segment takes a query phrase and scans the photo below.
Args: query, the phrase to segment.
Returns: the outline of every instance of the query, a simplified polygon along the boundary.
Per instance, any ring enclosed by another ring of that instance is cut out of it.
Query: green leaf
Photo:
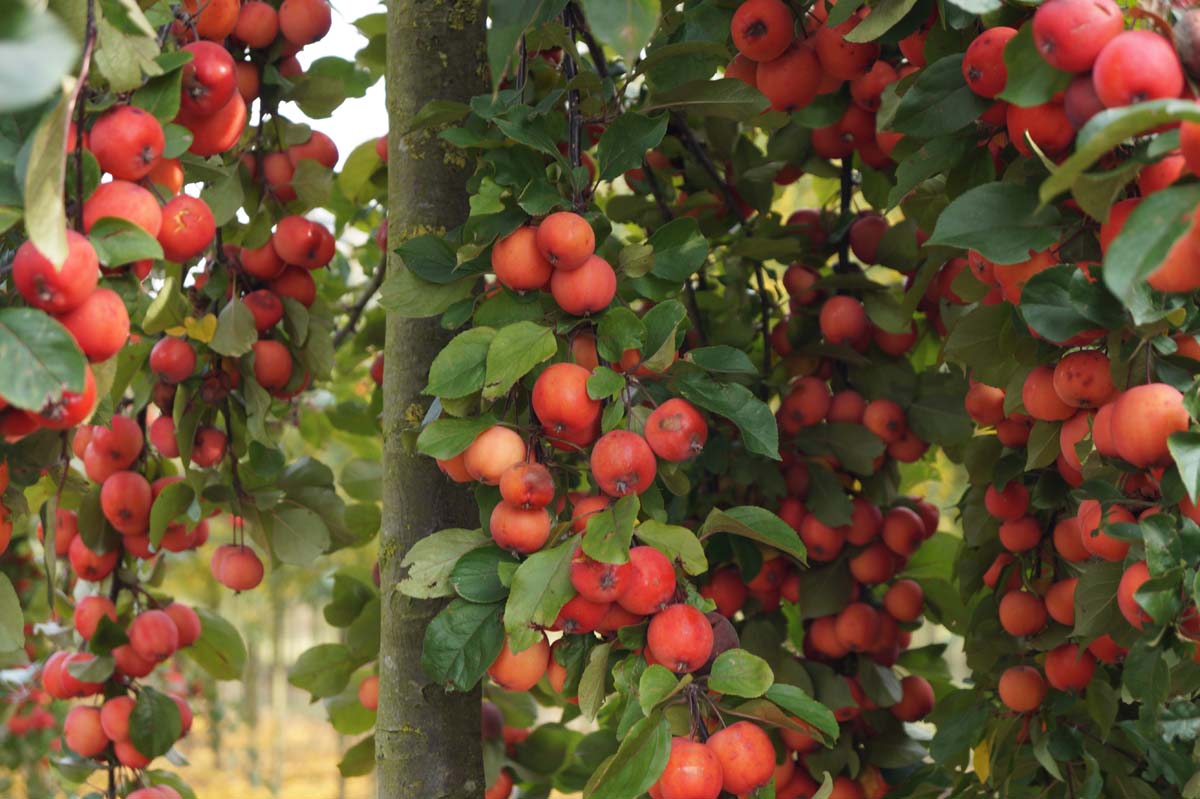
[[[1076,612],[1074,630],[1074,635],[1083,638],[1094,638],[1106,633],[1115,627],[1121,615],[1116,603],[1117,588],[1124,571],[1122,563],[1089,561],[1079,577],[1075,593]]]
[[[712,666],[709,678],[709,688],[719,693],[748,698],[762,696],[774,684],[774,674],[767,662],[761,658],[741,649],[731,649],[721,653],[715,660]]]
[[[438,353],[430,367],[428,384],[423,393],[449,399],[468,396],[483,388],[486,374],[490,348],[497,331],[489,327],[474,327],[456,336]]]
[[[844,36],[846,41],[854,43],[862,43],[874,41],[882,36],[898,24],[916,5],[917,0],[881,0],[870,7],[870,13],[852,30]]]
[[[351,498],[369,502],[377,502],[381,500],[382,465],[378,460],[366,459],[356,459],[348,462],[343,466],[339,482],[341,486]]]
[[[776,683],[767,690],[765,696],[789,714],[798,718],[829,741],[836,740],[839,734],[839,725],[832,711],[799,688],[788,684]]]
[[[824,524],[833,527],[849,524],[852,516],[853,505],[842,484],[829,468],[819,462],[810,462],[808,466],[810,483],[808,495],[805,500],[805,507]]]
[[[646,152],[658,146],[666,133],[668,115],[664,113],[654,117],[631,112],[622,114],[607,126],[598,143],[599,179],[610,181],[629,169],[640,166]],[[617,6],[612,3],[604,3],[605,6]]]
[[[561,608],[575,592],[569,578],[569,565],[580,542],[578,537],[572,537],[560,545],[534,553],[519,566],[512,577],[509,597],[504,608],[504,627],[509,636],[509,645],[513,652],[519,652],[536,642],[541,634],[531,629],[533,625],[548,627],[552,626]]]
[[[700,232],[697,220],[691,217],[681,217],[657,228],[647,241],[653,249],[653,264],[651,274],[662,279],[680,283],[691,277],[706,261],[709,251],[708,241]]]
[[[581,546],[585,554],[595,560],[606,563],[622,564],[628,561],[630,544],[640,507],[640,501],[636,495],[628,495],[619,499],[615,504],[597,513],[592,514],[587,520],[586,531],[582,537]]]
[[[739,120],[748,120],[767,109],[769,101],[753,87],[733,78],[724,78],[717,80],[701,80],[691,81],[651,95],[643,109],[643,113],[666,108],[676,108],[690,114]]]
[[[522,35],[528,30],[554,17],[562,11],[567,0],[491,0],[488,5],[491,25],[487,35],[487,54],[493,89],[499,86],[515,56],[517,45]]]
[[[473,276],[445,284],[436,284],[421,278],[409,270],[401,268],[390,271],[380,290],[379,306],[395,313],[402,318],[428,318],[442,313],[455,303],[469,296],[478,278]]]
[[[79,54],[79,43],[57,15],[43,9],[36,12],[18,5],[5,10],[4,28],[0,40],[0,84],[6,88],[0,99],[0,114],[7,114],[36,105],[61,89],[61,81],[74,66]]]
[[[469,106],[463,103],[451,100],[435,99],[427,102],[412,118],[407,126],[399,133],[404,137],[416,131],[433,127],[437,127],[461,120],[470,112]]]
[[[25,644],[23,613],[17,593],[6,575],[0,574],[0,653],[6,653],[20,650]]]
[[[235,297],[227,303],[218,316],[216,331],[209,345],[212,350],[228,357],[240,357],[251,351],[258,338],[254,315],[241,299]]]
[[[832,454],[846,470],[865,476],[875,472],[874,460],[886,450],[882,440],[860,424],[842,423],[827,423],[820,425],[806,428],[804,435],[796,441],[800,450],[810,454]]]
[[[1060,194],[1070,189],[1087,169],[1121,143],[1139,134],[1176,121],[1200,122],[1200,106],[1191,100],[1162,99],[1105,110],[1095,115],[1077,135],[1074,154],[1060,165],[1041,185],[1038,193],[1043,203],[1048,203]]]
[[[348,684],[352,674],[359,664],[352,658],[349,648],[342,644],[319,644],[302,653],[297,660],[288,671],[288,683],[308,692],[315,698],[323,698],[333,696],[341,692]]]
[[[703,374],[691,374],[680,379],[677,386],[681,396],[700,407],[725,417],[734,423],[741,433],[744,445],[749,452],[778,460],[778,427],[770,408],[743,385],[732,383],[719,383]]]
[[[978,118],[992,102],[973,93],[962,76],[962,53],[957,53],[940,59],[921,70],[912,86],[900,101],[891,125],[892,130],[923,139],[930,139],[960,130]]]
[[[465,554],[487,543],[492,539],[480,530],[469,530],[458,528],[450,528],[432,534],[418,541],[404,556],[401,566],[408,569],[407,576],[397,584],[398,590],[406,596],[421,599],[453,596],[454,592],[450,582],[450,578],[456,564]]]
[[[284,563],[302,566],[309,566],[330,547],[330,533],[325,521],[317,512],[289,500],[274,510],[270,518],[268,533],[273,554]]]
[[[1038,197],[1032,190],[1014,183],[987,183],[968,191],[953,200],[940,216],[928,245],[940,244],[957,248],[978,250],[985,258],[1000,264],[1009,264],[1027,260],[1031,250],[1041,251],[1058,242],[1063,231],[1060,213],[1052,207],[1039,207]]]
[[[515,568],[517,564],[510,555],[494,545],[484,545],[471,550],[462,555],[454,565],[449,577],[449,581],[457,595],[469,601],[479,603],[491,603],[503,600],[508,596],[508,589],[501,581],[499,571],[502,564],[506,564],[511,568]]]
[[[706,371],[721,373],[751,375],[758,375],[758,370],[744,351],[725,345],[718,345],[689,350],[684,359],[693,363]]]
[[[130,741],[138,752],[148,758],[155,758],[166,754],[180,736],[182,728],[179,708],[172,698],[149,686],[142,686],[129,719]]]
[[[181,651],[206,671],[209,675],[218,680],[240,680],[244,670],[247,654],[244,642],[236,628],[222,617],[202,607],[194,608],[201,619],[201,635],[192,646]]]
[[[24,212],[25,228],[30,240],[40,253],[56,265],[64,263],[68,253],[66,234],[67,223],[63,201],[66,158],[66,135],[69,122],[69,97],[65,92],[51,111],[45,116],[35,132],[30,146],[24,181]]]
[[[106,216],[95,223],[88,235],[101,264],[110,268],[146,259],[163,259],[163,251],[161,245],[141,227],[127,220]]]
[[[1171,186],[1146,196],[1137,205],[1127,219],[1119,234],[1110,245],[1104,259],[1103,278],[1106,286],[1128,305],[1137,291],[1143,287],[1145,279],[1160,265],[1175,242],[1192,226],[1194,210],[1200,201],[1200,184],[1193,183],[1179,186]]]
[[[464,451],[475,439],[481,433],[496,423],[495,418],[490,415],[462,418],[444,417],[437,419],[424,427],[418,437],[417,442],[418,451],[429,456],[445,460],[453,457]]]
[[[167,73],[151,79],[133,95],[131,103],[153,115],[161,123],[171,122],[179,114],[181,101],[183,70],[174,69]],[[192,53],[181,51],[189,63],[192,59]]]
[[[588,660],[579,681],[578,696],[580,711],[586,718],[595,719],[605,697],[605,685],[608,672],[608,660],[613,644],[608,642],[595,647],[588,653]]]
[[[505,635],[500,616],[504,607],[501,603],[477,604],[455,599],[440,612],[426,628],[421,659],[422,668],[431,679],[460,691],[469,691],[475,686],[503,648]]]
[[[626,382],[624,375],[618,373],[607,367],[597,366],[587,380],[587,389],[589,397],[593,399],[602,399],[608,397],[615,397],[624,389]]]
[[[169,328],[181,326],[191,310],[190,302],[181,294],[182,280],[182,266],[178,264],[168,263],[165,269],[164,281],[157,294],[148,307],[142,325],[143,332],[150,335],[160,333]],[[240,300],[235,299],[230,302],[241,304]]]
[[[975,145],[973,140],[961,135],[937,137],[923,143],[896,166],[896,184],[889,192],[888,205],[893,208],[914,188],[927,179],[939,174],[947,172],[965,159]],[[908,243],[915,243],[915,238],[909,230],[903,240]],[[881,262],[889,264],[889,259],[880,258]],[[897,228],[891,227],[889,232]]]
[[[641,319],[629,309],[624,307],[614,307],[604,312],[599,320],[596,332],[597,348],[601,357],[610,362],[619,362],[624,351],[630,349],[640,350],[644,345],[646,338],[645,326]]]
[[[1018,29],[1017,34],[1004,46],[1003,57],[1009,76],[1004,88],[997,98],[1021,107],[1035,106],[1050,101],[1054,95],[1065,90],[1073,76],[1050,65],[1038,50],[1033,37],[1032,25],[1023,25]]]
[[[729,533],[763,543],[776,548],[801,562],[806,562],[806,549],[795,531],[785,522],[773,513],[763,508],[755,506],[738,506],[724,510],[712,509],[700,529],[700,535],[702,539],[716,533]]]
[[[691,530],[682,526],[666,524],[656,520],[649,520],[642,523],[635,531],[637,538],[644,543],[657,549],[674,561],[678,561],[683,567],[686,573],[693,575],[702,574],[708,570],[708,563],[702,544]]]
[[[687,317],[687,310],[678,300],[671,299],[656,303],[641,319],[646,328],[646,339],[643,348],[643,365],[652,371],[660,372],[668,368],[676,359],[676,332]]]
[[[371,773],[375,769],[376,753],[375,737],[373,734],[364,738],[347,750],[338,764],[338,770],[343,777],[355,777],[364,776]]]
[[[500,328],[491,340],[486,357],[486,376],[483,388],[483,398],[487,400],[496,399],[505,395],[515,383],[531,371],[537,365],[553,357],[557,351],[557,341],[552,329],[527,321],[523,321]]]
[[[665,667],[658,664],[653,664],[648,666],[639,679],[637,695],[643,714],[650,715],[656,707],[683,687],[679,678]],[[690,683],[690,675],[685,675],[685,679]]]
[[[78,392],[83,388],[85,360],[72,335],[57,321],[41,310],[13,307],[0,309],[0,393],[9,405],[33,411],[38,411],[59,400],[63,389]]]
[[[671,735],[670,726],[661,712],[656,711],[646,718],[639,721],[628,731],[616,753],[604,761],[591,777],[583,791],[583,799],[633,799],[645,793],[657,780],[666,766],[670,753]]]
[[[423,279],[438,284],[449,284],[463,276],[456,273],[457,265],[456,251],[440,236],[430,234],[416,237],[404,241],[396,250],[407,268]]]
[[[656,0],[621,0],[617,3],[610,0],[580,0],[587,21],[592,32],[600,42],[609,46],[616,52],[627,67],[634,65],[639,54],[648,44],[658,25],[660,5]]]
[[[195,492],[191,485],[185,481],[170,484],[163,489],[155,499],[151,507],[149,521],[149,536],[152,545],[157,549],[168,526],[187,513],[194,525],[200,521],[200,509],[196,501]]]
[[[1200,433],[1194,432],[1178,432],[1170,435],[1168,439],[1168,447],[1172,457],[1179,469],[1180,475],[1189,498],[1196,505],[1200,496]]]
[[[1096,323],[1085,315],[1072,299],[1071,289],[1073,280],[1079,269],[1069,265],[1059,265],[1034,275],[1025,285],[1021,293],[1021,314],[1030,327],[1050,341],[1065,341],[1085,331],[1097,328]]]

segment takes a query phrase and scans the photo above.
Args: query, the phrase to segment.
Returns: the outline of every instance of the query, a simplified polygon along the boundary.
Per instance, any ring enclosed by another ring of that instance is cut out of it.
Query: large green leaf
[[[996,263],[1009,264],[1027,260],[1031,251],[1045,250],[1058,242],[1063,232],[1061,214],[1052,207],[1040,207],[1037,193],[1033,190],[1014,183],[985,183],[960,195],[942,212],[928,244],[939,244],[978,251],[986,258]]]
[[[11,406],[37,411],[59,400],[63,389],[78,392],[83,389],[85,360],[73,337],[59,322],[40,310],[17,307],[0,309],[0,393]]]
[[[501,651],[505,637],[501,616],[504,607],[502,603],[478,604],[456,598],[438,614],[426,629],[421,658],[422,668],[430,678],[461,691],[472,690]]]

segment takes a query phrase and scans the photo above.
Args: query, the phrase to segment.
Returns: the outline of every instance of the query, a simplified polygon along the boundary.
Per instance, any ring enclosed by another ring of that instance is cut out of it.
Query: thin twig
[[[71,108],[74,113],[76,130],[74,146],[75,162],[75,228],[82,233],[84,226],[83,220],[84,186],[83,161],[82,157],[84,132],[83,127],[86,102],[83,95],[90,69],[90,63],[97,35],[94,0],[87,0],[86,11],[85,43],[81,61],[80,74],[72,93]]]
[[[568,121],[568,158],[571,169],[573,209],[578,212],[584,208],[583,196],[577,181],[576,171],[581,165],[581,134],[582,122],[579,106],[579,91],[573,88],[568,91],[567,105]],[[577,75],[577,67],[574,52],[564,52],[563,68],[569,84]],[[568,29],[569,42],[574,46],[576,30],[573,15],[564,10],[563,21]]]
[[[354,330],[365,311],[366,307],[382,285],[387,271],[382,262],[376,269],[370,282],[348,312],[348,318],[345,324],[336,333],[333,339],[333,345],[336,350],[343,342]]]
[[[517,91],[523,98],[527,75],[528,67],[528,55],[526,38],[524,34],[520,37],[519,46],[518,71],[515,80],[515,87]]]
[[[850,214],[853,191],[853,167],[851,158],[842,158],[841,163],[840,200],[840,220],[843,226],[843,234],[838,243],[838,271],[845,274],[850,268],[849,254],[850,250],[849,227],[847,223]]]
[[[742,227],[747,227],[747,218],[743,215],[740,204],[732,186],[721,176],[713,162],[683,117],[673,112],[668,128],[681,140],[685,147],[696,159],[723,196],[727,211],[733,213]],[[767,395],[766,380],[772,371],[772,358],[769,338],[771,302],[766,292],[765,275],[762,263],[756,261],[754,266],[756,286],[760,302],[761,333],[763,342],[763,370],[764,382],[759,392],[765,402]]]

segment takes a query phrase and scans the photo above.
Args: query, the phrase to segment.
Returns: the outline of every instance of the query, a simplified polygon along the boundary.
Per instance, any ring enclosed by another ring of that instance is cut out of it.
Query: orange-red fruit
[[[1137,601],[1135,595],[1137,590],[1150,579],[1150,575],[1147,563],[1142,560],[1134,563],[1126,569],[1118,585],[1117,592],[1117,602],[1120,612],[1131,625],[1140,630],[1146,622],[1152,621],[1151,617],[1145,612]]]
[[[647,615],[655,612],[666,606],[675,593],[676,581],[674,568],[670,560],[658,550],[649,546],[639,546],[631,548],[629,561],[630,571],[626,583],[616,600],[621,607],[632,613]]]
[[[1046,679],[1056,690],[1082,690],[1090,683],[1096,667],[1096,658],[1087,650],[1083,650],[1075,643],[1064,643],[1047,653],[1044,665]]]
[[[164,612],[169,616],[176,625],[179,633],[179,648],[185,648],[193,644],[199,637],[202,631],[202,625],[199,616],[192,608],[177,602],[173,602],[164,608]]]
[[[846,35],[855,29],[862,19],[857,16],[852,16],[836,26],[830,26],[828,22],[819,29],[814,39],[814,46],[822,67],[826,75],[841,80],[853,80],[864,76],[879,56],[881,46],[874,42],[855,43],[847,40]]]
[[[130,645],[136,654],[145,659],[156,662],[164,661],[179,649],[179,630],[169,614],[159,610],[147,610],[138,615],[131,624],[128,632]]]
[[[900,685],[902,692],[901,700],[892,706],[890,710],[895,717],[901,721],[910,722],[918,721],[928,715],[933,709],[935,701],[932,687],[927,680],[917,675],[909,675],[902,679]]]
[[[902,579],[891,585],[885,594],[883,600],[885,609],[895,620],[903,622],[912,622],[921,616],[923,605],[923,589],[916,581],[909,579]]]
[[[328,32],[332,23],[330,6],[326,0],[285,0],[279,7],[278,16],[280,30],[287,41],[295,45],[303,46],[323,38]]]
[[[616,274],[608,262],[596,255],[590,255],[581,266],[571,270],[555,269],[550,281],[550,290],[555,301],[565,312],[578,316],[594,313],[606,309],[616,295]]]
[[[1063,402],[1077,408],[1094,408],[1104,404],[1112,397],[1116,390],[1112,382],[1108,357],[1098,350],[1079,350],[1063,357],[1054,368],[1052,384],[1056,394]]]
[[[743,56],[757,62],[769,61],[781,56],[794,39],[794,19],[788,6],[780,0],[748,0],[738,7],[731,20],[731,33],[734,45]]]
[[[116,292],[106,288],[100,288],[93,291],[75,308],[58,317],[59,321],[72,335],[89,361],[98,363],[106,360],[119,352],[129,339],[129,316],[124,302]]]
[[[600,438],[593,447],[590,462],[592,474],[601,490],[610,496],[619,497],[633,493],[641,494],[651,486],[655,477],[657,466],[654,453],[644,437],[626,430],[613,430]]]
[[[907,507],[899,506],[891,509],[885,514],[882,529],[882,538],[887,547],[897,554],[906,557],[911,556],[919,547],[925,536],[925,526],[920,516],[914,511]]]
[[[184,263],[199,255],[212,243],[216,232],[215,219],[207,203],[201,199],[185,195],[176,195],[161,208],[162,222],[158,237],[165,259],[178,263]]]
[[[971,90],[977,95],[987,98],[994,98],[1004,89],[1007,82],[1007,70],[1003,56],[1004,50],[1008,43],[1018,33],[1015,29],[1007,27],[994,27],[983,32],[971,42],[965,53],[962,65],[963,76]]]
[[[855,602],[848,605],[839,613],[835,622],[835,634],[842,645],[852,652],[860,652],[869,651],[876,642],[879,630],[878,612],[868,604],[861,602]]]
[[[501,501],[494,507],[489,520],[489,530],[492,537],[501,548],[527,554],[538,551],[548,541],[551,530],[551,519],[549,513],[544,507],[524,508]]]
[[[536,230],[536,246],[542,257],[556,269],[569,271],[581,267],[595,252],[595,235],[589,223],[581,216],[572,212],[556,212],[545,218]]]
[[[546,671],[550,658],[549,644],[543,632],[540,639],[532,646],[517,653],[513,653],[506,638],[501,651],[486,672],[500,686],[511,691],[526,691],[536,685]]]
[[[1046,694],[1046,684],[1041,674],[1036,668],[1029,666],[1015,666],[1009,668],[1001,675],[998,686],[999,695],[1002,702],[1013,711],[1020,713],[1030,712],[1039,707]]]
[[[824,303],[819,314],[819,325],[822,335],[829,343],[849,345],[861,338],[868,329],[868,320],[862,303],[854,297],[840,295],[831,298]]]
[[[1022,402],[1027,413],[1035,419],[1043,421],[1063,421],[1074,415],[1076,409],[1062,400],[1054,389],[1054,368],[1045,365],[1037,367],[1028,374],[1022,388]]]
[[[821,77],[821,64],[810,46],[794,44],[777,58],[759,63],[754,74],[756,87],[771,103],[772,109],[789,113],[807,107],[816,97]]]
[[[1163,383],[1152,383],[1127,389],[1116,401],[1112,412],[1111,425],[1112,440],[1120,457],[1137,467],[1165,466],[1172,463],[1166,440],[1172,433],[1186,431],[1189,426],[1189,416],[1183,404],[1183,396],[1176,388]]]
[[[1054,68],[1067,72],[1078,73],[1090,70],[1097,57],[1106,44],[1122,32],[1125,23],[1121,9],[1111,0],[1053,0],[1038,7],[1032,19],[1032,35],[1039,54]]]
[[[90,640],[95,633],[101,618],[106,616],[114,623],[117,619],[116,608],[111,600],[102,596],[88,596],[78,602],[75,609],[73,622],[76,630],[84,640]]]
[[[707,439],[708,429],[704,418],[692,404],[682,398],[673,398],[666,401],[651,413],[645,424],[645,437],[650,447],[658,457],[671,462],[680,462],[695,456],[701,452]]]
[[[181,339],[168,336],[158,341],[152,349],[149,358],[149,368],[165,382],[172,384],[176,384],[190,377],[196,366],[196,353],[187,342]]]
[[[629,563],[619,564],[601,562],[584,555],[579,555],[572,561],[569,571],[571,583],[579,595],[591,602],[598,603],[614,602],[623,591],[633,571]]]
[[[275,40],[279,26],[278,15],[274,7],[261,0],[248,0],[241,5],[233,33],[235,37],[251,48],[260,49],[270,46]]]
[[[116,107],[105,113],[94,123],[90,131],[88,147],[96,158],[102,171],[110,173],[115,179],[135,181],[147,175],[163,152],[165,141],[162,126],[153,115],[139,107],[126,105]]]
[[[254,364],[253,366],[256,382],[269,392],[274,393],[284,388],[291,379],[293,368],[293,359],[286,346],[275,340],[261,340],[253,343]]]
[[[234,545],[223,545],[214,553],[211,565],[215,578],[224,586],[238,592],[250,590],[260,584],[264,573],[263,564],[255,552],[247,547]]]
[[[1124,559],[1130,547],[1130,542],[1109,535],[1101,530],[1102,507],[1098,501],[1089,499],[1081,502],[1077,514],[1082,546],[1091,554],[1111,562],[1118,562]],[[1134,523],[1135,519],[1127,509],[1119,506],[1111,506],[1104,510],[1104,526],[1119,523]]]
[[[51,313],[64,313],[78,307],[95,290],[99,277],[98,256],[88,238],[72,230],[67,230],[68,253],[64,263],[58,268],[36,248],[31,240],[25,241],[18,249],[12,261],[12,278],[14,285],[28,303]]]
[[[992,484],[987,487],[984,498],[985,508],[990,515],[1002,521],[1011,521],[1019,518],[1025,514],[1029,506],[1029,492],[1023,484],[1014,480],[1006,485],[1002,490],[997,491]]]
[[[162,223],[162,213],[157,201],[152,193],[138,184],[122,180],[115,180],[99,185],[83,205],[84,232],[89,232],[100,219],[108,217],[126,220],[143,229],[152,237],[157,237]]]
[[[722,789],[724,779],[721,762],[714,750],[703,744],[680,737],[674,737],[671,742],[670,754],[665,768],[655,785],[662,799],[717,799]]]
[[[1093,67],[1092,78],[1098,97],[1105,106],[1111,108],[1152,100],[1179,97],[1184,87],[1184,77],[1181,64],[1173,46],[1167,38],[1149,30],[1132,30],[1121,33],[1107,43],[1097,56]]]
[[[1019,636],[1033,635],[1043,630],[1047,622],[1047,610],[1041,598],[1027,591],[1021,590],[1006,593],[1000,601],[998,610],[1001,625],[1010,635]]]
[[[500,283],[514,291],[521,292],[538,290],[546,286],[553,272],[553,267],[539,252],[536,241],[537,235],[535,228],[525,226],[520,228],[496,242],[492,248],[491,265]]]
[[[543,464],[527,462],[516,464],[502,474],[499,486],[501,495],[506,502],[524,508],[541,508],[547,506],[554,498],[555,486],[549,470]]]
[[[519,433],[505,427],[496,425],[482,432],[466,450],[463,457],[463,465],[472,478],[488,485],[498,485],[501,477],[508,468],[526,459],[526,446]]]
[[[770,781],[776,770],[775,751],[767,734],[758,726],[748,721],[738,721],[713,734],[705,744],[713,752],[720,763],[723,777],[722,786],[725,792],[738,796],[746,795]]]
[[[569,363],[555,363],[546,368],[535,381],[531,396],[533,411],[547,432],[557,435],[568,431],[590,429],[599,417],[602,409],[599,401],[591,398],[587,392],[587,381],[591,373],[580,365]]]
[[[64,720],[64,737],[69,748],[76,753],[84,757],[93,757],[99,755],[107,748],[109,741],[103,730],[100,720],[100,708],[85,706],[76,706],[70,710]]]
[[[1035,548],[1041,540],[1042,528],[1036,517],[1030,516],[1025,516],[1005,522],[1000,525],[998,537],[1002,545],[1010,552],[1023,552]]]
[[[100,497],[101,508],[105,517],[114,528],[125,535],[136,535],[144,533],[149,523],[149,514],[152,500],[151,487],[143,475],[132,471],[121,471],[112,475],[105,480],[101,488]]]
[[[692,672],[702,667],[712,653],[714,638],[712,627],[706,616],[699,610],[687,604],[674,604],[652,616],[647,632],[647,644],[654,661],[677,673]]]
[[[131,697],[123,695],[108,699],[100,709],[100,722],[105,735],[112,741],[125,741],[129,739],[129,724],[130,716],[135,706],[135,702]]]

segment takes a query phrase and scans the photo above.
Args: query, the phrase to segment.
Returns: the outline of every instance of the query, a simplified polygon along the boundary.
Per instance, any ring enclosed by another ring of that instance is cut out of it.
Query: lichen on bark
[[[383,519],[380,546],[384,605],[381,634],[380,695],[376,732],[378,799],[473,799],[484,794],[480,733],[480,694],[450,694],[424,676],[420,664],[423,632],[440,607],[437,603],[409,599],[396,591],[401,557],[419,539],[446,527],[478,525],[471,496],[442,477],[433,461],[419,456],[404,444],[405,435],[411,436],[411,412],[414,407],[427,408],[429,398],[421,396],[430,363],[449,337],[436,320],[403,319],[389,314],[385,349]],[[485,8],[482,0],[390,0],[388,15],[387,104],[391,130],[400,131],[430,99],[465,100],[488,89],[477,68],[445,69],[443,64],[474,65],[484,47]],[[435,136],[391,137],[389,159],[389,271],[405,268],[394,252],[396,245],[417,230],[446,230],[463,223],[468,213],[466,161],[445,158],[444,144]]]

